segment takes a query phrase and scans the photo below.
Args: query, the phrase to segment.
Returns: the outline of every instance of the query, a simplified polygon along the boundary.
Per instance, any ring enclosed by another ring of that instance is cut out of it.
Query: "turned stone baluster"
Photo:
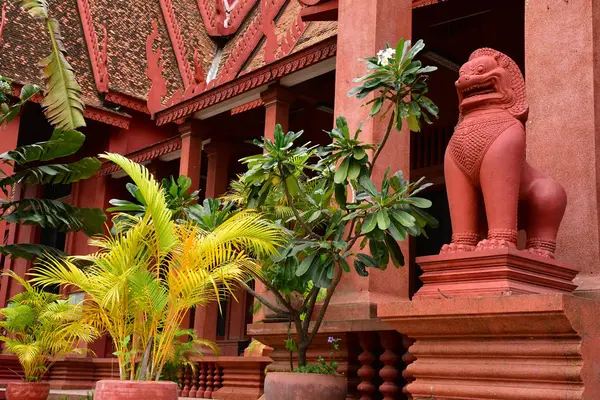
[[[190,370],[187,366],[184,370],[184,374],[183,387],[181,395],[183,397],[188,397],[190,389],[190,381],[191,379],[190,374]]]
[[[220,366],[216,363],[215,364],[213,384],[213,391],[217,390],[221,387],[222,383],[221,373],[222,373]]]
[[[415,380],[414,376],[408,371],[407,367],[414,362],[416,358],[410,351],[410,347],[416,341],[404,335],[402,335],[402,344],[406,351],[402,357],[402,360],[404,367],[402,374],[403,378],[405,379],[406,383],[402,390],[408,400],[412,400],[413,399],[407,389],[408,384],[409,384]]]
[[[379,375],[384,381],[379,390],[384,397],[383,400],[394,400],[399,392],[399,389],[395,382],[399,374],[397,367],[396,367],[400,358],[396,353],[396,352],[400,346],[400,335],[393,331],[379,332],[381,344],[384,350],[380,357],[380,361],[383,363],[384,367],[380,370]]]
[[[178,397],[181,397],[182,391],[183,380],[185,367],[180,367],[178,370],[177,374],[179,385],[178,383],[177,393]]]
[[[206,388],[204,394],[204,398],[210,399],[212,398],[213,386],[213,385],[214,363],[207,363],[206,385]]]
[[[197,384],[198,372],[196,368],[194,368],[193,370],[192,368],[191,383],[190,390],[188,396],[188,397],[195,398],[197,393],[198,388]]]
[[[376,374],[376,371],[373,365],[376,359],[376,355],[374,353],[378,345],[378,337],[376,332],[360,332],[358,335],[361,348],[364,351],[357,357],[362,366],[357,370],[357,374],[361,380],[360,384],[356,387],[361,396],[359,400],[372,400],[373,396],[377,389],[373,381]]]
[[[196,398],[202,398],[204,397],[204,393],[206,389],[206,383],[207,363],[205,362],[201,362],[198,368],[199,368],[200,372],[199,373],[198,389],[197,391]]]

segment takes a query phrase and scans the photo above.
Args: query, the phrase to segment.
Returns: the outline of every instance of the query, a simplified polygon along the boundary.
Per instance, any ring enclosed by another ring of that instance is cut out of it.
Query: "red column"
[[[180,132],[182,141],[179,174],[189,177],[192,181],[192,185],[190,188],[190,192],[199,189],[200,185],[202,146],[202,139],[198,131],[197,123],[194,121],[188,121],[178,127]]]
[[[556,258],[574,264],[582,270],[575,282],[580,285],[579,290],[600,291],[600,148],[597,141],[600,136],[600,45],[600,2],[587,0],[575,2],[558,2],[546,5],[539,2],[528,2],[525,8],[525,45],[526,87],[530,111],[527,126],[527,158],[530,163],[561,183],[568,193],[568,204],[559,234]],[[557,60],[554,50],[558,48],[565,49],[562,56]]]
[[[113,197],[110,190],[111,176],[94,176],[94,177],[74,183],[72,187],[72,199],[71,203],[75,206],[85,208],[98,208],[105,210],[109,205],[109,200]],[[84,255],[96,251],[96,248],[90,247],[88,244],[89,237],[82,232],[73,232],[66,235],[65,252],[74,255]],[[111,219],[108,213],[106,218]]]
[[[261,99],[263,100],[265,108],[265,131],[264,136],[272,140],[275,125],[280,124],[284,132],[287,132],[289,128],[289,112],[290,106],[293,101],[293,95],[286,89],[280,86],[276,85],[261,93]]]
[[[289,128],[289,111],[293,98],[292,94],[285,88],[275,85],[260,94],[264,103],[265,109],[265,126],[264,137],[273,141],[274,130],[276,125],[280,124],[284,132],[287,132]],[[255,281],[255,289],[257,293],[261,294],[270,299],[275,297],[268,293],[263,284],[259,281]],[[265,311],[262,307],[261,310],[254,315],[253,319],[255,322],[265,319]]]
[[[0,154],[13,149],[17,146],[20,122],[20,116],[17,116],[15,119],[8,123],[6,127],[2,130],[2,141],[0,141]],[[0,221],[0,239],[4,239],[6,231],[8,224],[4,221]],[[12,174],[14,168],[5,163],[2,167],[3,172],[8,175]],[[4,193],[0,192],[0,199],[7,199]]]
[[[213,137],[208,144],[204,146],[204,150],[208,158],[208,165],[206,189],[206,197],[214,198],[226,193],[229,184],[228,167],[231,152],[229,143],[225,140]],[[205,307],[198,307],[195,314],[194,327],[199,337],[210,340],[216,340],[216,325],[219,308],[217,303],[213,303]]]
[[[192,184],[189,190],[190,193],[200,189],[201,166],[202,150],[202,139],[199,131],[198,122],[194,120],[190,120],[178,126],[178,130],[181,135],[182,143],[179,170],[179,174],[187,176],[192,180]],[[187,328],[191,327],[191,321],[192,309],[186,315],[182,323],[182,328]]]
[[[30,225],[10,224],[8,227],[8,237],[7,244],[18,243],[38,243],[40,230],[38,226]],[[22,286],[18,284],[12,279],[3,275],[0,279],[0,308],[5,306],[9,299],[15,295],[23,291]],[[22,258],[14,259],[7,257],[4,264],[4,271],[12,270],[21,277],[25,277],[27,272],[32,267],[32,261],[28,261]],[[20,185],[15,188],[14,199],[25,198],[33,198],[40,197],[41,191],[41,187],[37,185],[28,185],[22,186]]]
[[[370,98],[359,100],[346,96],[350,89],[355,86],[353,79],[362,76],[366,73],[366,68],[359,58],[373,56],[388,43],[395,44],[401,38],[410,39],[412,26],[412,5],[410,0],[375,0],[365,1],[339,0],[338,41],[336,65],[335,116],[345,116],[351,129],[356,129],[361,121],[365,121],[360,139],[368,143],[377,143],[381,141],[386,129],[387,121],[382,121],[378,118],[367,119],[369,107],[361,107]],[[377,303],[389,298],[400,296],[405,298],[409,296],[409,267],[397,269],[392,267],[382,271],[372,269],[368,278],[359,277],[356,273],[346,274],[338,287],[334,301],[338,303],[363,303],[366,307],[354,308],[358,318],[370,318],[368,303]],[[387,168],[391,167],[392,173],[402,169],[405,177],[410,177],[410,136],[407,128],[400,132],[394,132],[385,149],[381,154],[374,169],[374,183],[379,184]],[[412,254],[408,243],[403,243],[402,248],[407,260],[411,259]]]
[[[231,143],[224,139],[214,137],[203,147],[208,158],[208,163],[206,197],[216,198],[222,195],[227,191],[229,184],[229,162],[231,154]]]
[[[2,135],[2,141],[0,141],[0,154],[13,149],[17,146],[20,122],[20,116],[17,116],[15,119],[8,123],[1,133]],[[4,221],[0,221],[0,237],[1,243],[4,243],[6,238],[6,243],[10,244],[15,242],[16,228],[14,224],[11,226]],[[9,297],[9,288],[10,282],[8,277],[0,277],[0,307],[4,307]],[[8,175],[12,174],[13,168],[5,164],[2,166],[2,170]],[[5,260],[4,267],[5,270],[10,269],[13,262],[10,258]],[[7,199],[5,195],[0,192],[0,199]],[[19,191],[18,187],[15,190],[15,198],[16,200]]]

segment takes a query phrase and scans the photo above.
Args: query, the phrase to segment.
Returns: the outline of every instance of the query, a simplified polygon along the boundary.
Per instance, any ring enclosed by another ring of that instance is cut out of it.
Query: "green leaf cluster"
[[[46,163],[57,158],[70,156],[80,149],[86,137],[76,130],[64,131],[55,129],[50,139],[47,141],[21,146],[0,155],[0,187],[6,198],[10,199],[16,185],[23,184],[43,185],[50,184],[69,184],[92,177],[100,167],[99,159],[89,157],[70,163]],[[0,200],[0,219],[12,223],[19,223],[47,228],[54,228],[64,231],[82,231],[91,236],[102,232],[106,217],[101,209],[76,207],[58,200],[31,198]],[[0,245],[0,253],[29,259],[38,256],[45,251],[55,252],[46,247],[32,244]],[[10,170],[16,171],[8,174],[2,170]]]
[[[186,220],[190,217],[201,219],[205,215],[204,207],[197,204],[199,191],[189,191],[192,184],[191,179],[181,174],[176,180],[174,177],[166,178],[161,181],[161,185],[167,206],[170,211],[174,220]],[[129,226],[126,222],[128,216],[141,217],[146,211],[147,205],[139,188],[133,183],[127,183],[126,188],[132,197],[134,201],[118,199],[112,199],[108,202],[113,206],[106,211],[117,214],[114,220],[113,229],[125,229]],[[211,199],[209,201],[216,202],[220,205],[220,201]],[[207,201],[203,206],[207,208]],[[208,207],[210,211],[210,205]]]
[[[365,104],[371,106],[370,115],[375,116],[383,112],[383,118],[391,111],[392,115],[391,120],[395,125],[396,130],[400,131],[405,120],[410,130],[417,132],[421,130],[421,120],[431,124],[431,117],[437,118],[439,109],[426,95],[428,91],[427,82],[429,73],[434,71],[438,68],[431,66],[423,66],[421,61],[414,58],[426,47],[423,41],[419,39],[412,47],[410,40],[401,39],[395,49],[395,55],[389,64],[380,63],[377,57],[364,58],[369,73],[363,77],[355,79],[354,83],[360,83],[347,94],[351,96],[355,96],[359,99],[364,99],[371,94],[375,96]],[[385,49],[391,49],[388,43]]]
[[[411,47],[410,42],[401,40],[396,48],[396,54],[390,62],[378,64],[378,57],[365,59],[370,74],[356,81],[361,84],[349,94],[363,100],[373,93],[373,98],[365,103],[371,106],[371,117],[381,113],[389,118],[388,128],[380,143],[366,143],[361,140],[361,126],[352,132],[344,116],[337,117],[335,129],[328,133],[331,143],[325,146],[317,146],[302,141],[302,132],[284,132],[279,124],[274,130],[273,137],[254,142],[262,152],[241,160],[248,168],[232,186],[228,198],[242,208],[257,209],[289,233],[289,239],[279,248],[279,254],[263,260],[260,279],[277,298],[277,305],[258,295],[259,301],[295,325],[296,339],[289,339],[288,350],[298,352],[299,366],[306,367],[306,351],[319,329],[331,298],[344,273],[352,273],[351,262],[359,276],[367,276],[372,268],[384,270],[390,263],[399,268],[406,263],[399,243],[408,237],[425,235],[428,228],[434,228],[439,224],[427,211],[432,202],[417,195],[429,186],[421,179],[412,183],[405,180],[401,171],[387,171],[381,180],[373,182],[373,172],[379,156],[393,130],[400,130],[405,119],[412,131],[418,131],[422,120],[431,124],[430,116],[437,116],[437,107],[424,95],[427,91],[427,74],[436,68],[424,67],[415,57],[425,47],[421,40]]]

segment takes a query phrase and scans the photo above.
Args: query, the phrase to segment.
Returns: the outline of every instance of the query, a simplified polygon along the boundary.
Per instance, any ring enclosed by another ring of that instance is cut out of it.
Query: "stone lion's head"
[[[527,119],[528,109],[526,98],[524,78],[516,63],[508,56],[498,51],[488,48],[481,48],[471,54],[469,61],[460,68],[459,77],[455,84],[459,98],[459,105],[461,114],[485,105],[499,105],[507,110],[516,118],[524,123]]]

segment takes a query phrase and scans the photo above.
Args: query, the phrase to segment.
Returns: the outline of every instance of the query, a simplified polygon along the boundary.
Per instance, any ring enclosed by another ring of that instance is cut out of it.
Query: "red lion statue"
[[[527,236],[526,248],[535,254],[554,258],[558,230],[565,211],[567,199],[565,191],[559,184],[528,164],[526,160],[526,138],[525,125],[528,113],[524,78],[515,62],[505,54],[489,48],[483,48],[475,51],[461,68],[455,85],[459,96],[460,117],[445,155],[445,174],[453,233],[452,243],[442,248],[442,253],[503,248],[517,248],[517,228],[525,229]],[[485,230],[487,221],[487,239],[481,240],[480,232]]]

